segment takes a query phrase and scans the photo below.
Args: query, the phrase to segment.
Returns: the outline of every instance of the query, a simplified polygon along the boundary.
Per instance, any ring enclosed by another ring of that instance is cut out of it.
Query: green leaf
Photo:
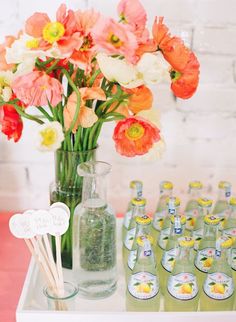
[[[167,260],[169,261],[174,261],[174,258],[170,258],[170,259]]]
[[[176,283],[178,284],[174,285],[174,287],[178,287],[182,286],[182,283]]]
[[[216,284],[215,282],[212,282],[207,285],[212,286]]]
[[[141,283],[137,282],[133,285],[136,286],[141,285],[139,284]]]
[[[207,257],[203,257],[203,259],[202,257],[200,261],[204,261],[207,260]]]

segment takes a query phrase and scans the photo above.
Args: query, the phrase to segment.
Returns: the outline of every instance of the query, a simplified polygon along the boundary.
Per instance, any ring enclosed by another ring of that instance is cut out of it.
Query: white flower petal
[[[4,89],[3,87],[2,94],[2,99],[6,102],[7,102],[11,99],[12,93],[12,89],[9,87],[5,87]]]
[[[40,126],[38,131],[36,140],[37,142],[37,146],[39,150],[44,152],[51,151],[55,151],[61,147],[61,143],[62,143],[64,139],[64,135],[62,127],[60,123],[55,121],[52,122],[48,123],[47,123]]]

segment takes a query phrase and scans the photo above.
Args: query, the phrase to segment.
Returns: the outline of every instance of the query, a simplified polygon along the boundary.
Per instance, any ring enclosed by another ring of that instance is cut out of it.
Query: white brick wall
[[[161,160],[148,162],[141,158],[128,159],[118,156],[115,152],[111,138],[112,128],[108,125],[104,130],[100,139],[100,147],[99,158],[112,163],[113,169],[110,179],[109,199],[117,211],[124,211],[129,198],[128,183],[132,178],[139,178],[144,181],[145,193],[149,203],[148,210],[153,210],[157,199],[159,181],[165,179],[173,180],[176,187],[176,194],[180,194],[185,199],[188,181],[197,178],[204,181],[206,194],[215,194],[217,182],[222,179],[232,181],[236,194],[236,155],[235,151],[236,139],[236,0],[220,1],[216,0],[141,0],[147,9],[150,23],[155,15],[163,15],[173,33],[183,36],[189,45],[193,47],[199,58],[201,65],[201,81],[197,94],[190,100],[175,100],[168,87],[164,85],[154,87],[155,97],[155,106],[160,109],[162,118],[162,128],[167,146],[166,152]],[[39,153],[35,148],[33,136],[34,124],[26,121],[23,138],[19,143],[7,142],[6,137],[0,136],[0,209],[21,209],[33,207],[48,207],[48,186],[54,175],[52,155]],[[43,0],[39,1],[23,0],[9,0],[1,2],[0,23],[0,39],[3,40],[5,34],[16,32],[22,25],[24,20],[35,11],[45,11],[53,17],[55,10],[62,1],[58,0]],[[116,5],[119,0],[67,0],[67,4],[74,9],[79,8],[94,7],[108,15],[116,16]]]

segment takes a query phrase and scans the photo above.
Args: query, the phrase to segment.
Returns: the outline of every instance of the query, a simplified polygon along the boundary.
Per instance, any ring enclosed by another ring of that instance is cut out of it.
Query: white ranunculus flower
[[[8,102],[10,99],[12,95],[12,91],[11,86],[13,79],[14,81],[15,75],[10,71],[0,71],[0,97],[3,101]]]
[[[9,87],[4,87],[2,90],[2,94],[1,94],[3,101],[7,102],[11,99],[12,95],[12,89]]]
[[[165,60],[163,56],[160,52],[159,52],[155,54],[147,53],[143,54],[143,55],[137,64],[137,69],[140,74],[141,74],[144,81],[147,85],[153,84],[160,83],[160,82],[170,78],[169,73],[170,66]]]
[[[37,146],[39,150],[44,152],[51,151],[55,151],[61,147],[61,143],[62,143],[64,139],[64,135],[62,127],[60,123],[56,121],[53,121],[39,126],[39,129],[37,135]]]
[[[119,83],[121,85],[127,88],[134,88],[143,84],[143,79],[138,76],[140,76],[135,66],[126,62],[124,59],[114,58],[107,55],[103,53],[99,53],[97,56],[97,61],[101,70],[101,71],[106,78],[110,81],[115,81]]]

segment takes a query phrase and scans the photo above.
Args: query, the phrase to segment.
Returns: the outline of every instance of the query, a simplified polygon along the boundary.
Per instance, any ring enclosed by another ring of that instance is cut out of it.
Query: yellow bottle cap
[[[192,188],[200,189],[204,186],[203,185],[200,181],[192,181],[189,183],[189,187]]]
[[[130,188],[133,189],[134,189],[138,186],[142,187],[143,186],[143,182],[139,180],[134,180],[130,182]]]
[[[197,201],[199,206],[204,207],[208,207],[212,206],[213,201],[209,199],[205,198],[198,198],[198,199]]]
[[[214,214],[208,214],[210,215],[206,215],[204,218],[204,222],[210,225],[215,225],[219,224],[220,220],[220,217]]]
[[[179,216],[180,220],[180,222],[183,226],[186,222],[186,217],[182,215],[183,216]],[[171,216],[171,223],[173,223],[174,224],[176,216],[172,215]]]
[[[168,197],[166,200],[166,204],[169,205],[171,201],[172,203],[173,201],[173,203],[175,207],[180,206],[180,199],[177,197]]]
[[[154,241],[152,236],[150,235],[143,235],[138,237],[137,237],[136,241],[138,245],[143,247],[144,245],[144,241],[147,239],[150,243],[152,246]]]
[[[222,236],[218,238],[216,242],[219,246],[220,245],[221,248],[226,249],[230,248],[232,245],[233,241],[231,237],[227,236]]]
[[[146,199],[142,198],[143,199],[133,198],[132,201],[132,205],[138,206],[142,206],[146,205]]]
[[[144,225],[151,223],[151,218],[149,216],[145,215],[141,216],[137,216],[135,219],[136,223]]]
[[[173,186],[172,182],[168,181],[162,181],[160,184],[160,188],[163,189],[168,190],[172,190],[173,188]]]
[[[220,181],[218,185],[218,188],[221,189],[230,188],[231,187],[231,183],[230,183],[226,181]]]
[[[236,206],[236,197],[231,197],[229,203],[230,205],[235,206]]]
[[[182,238],[181,236],[178,240],[179,245],[182,247],[187,247],[185,248],[189,247],[189,248],[194,246],[194,239],[192,237],[184,236]]]

